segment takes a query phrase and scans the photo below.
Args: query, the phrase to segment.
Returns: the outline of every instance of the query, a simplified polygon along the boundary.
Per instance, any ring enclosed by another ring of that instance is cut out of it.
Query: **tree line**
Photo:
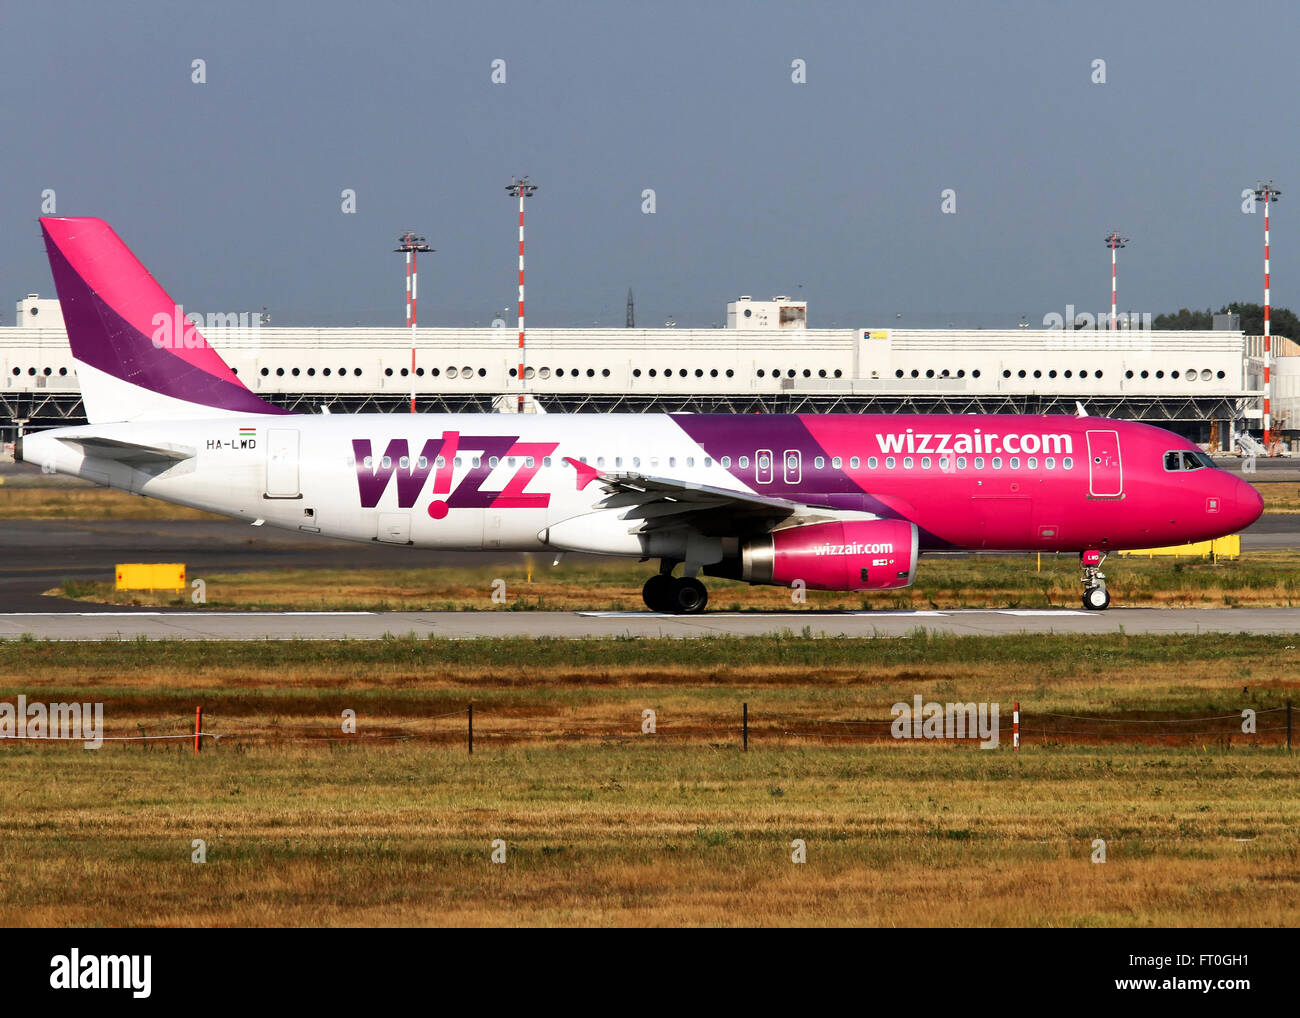
[[[1246,335],[1263,335],[1263,305],[1256,303],[1233,302],[1223,306],[1216,313],[1209,308],[1199,311],[1183,308],[1173,313],[1155,315],[1151,327],[1156,330],[1212,330],[1214,314],[1235,314],[1240,316],[1240,327]],[[1300,340],[1300,318],[1290,309],[1270,306],[1271,334]]]

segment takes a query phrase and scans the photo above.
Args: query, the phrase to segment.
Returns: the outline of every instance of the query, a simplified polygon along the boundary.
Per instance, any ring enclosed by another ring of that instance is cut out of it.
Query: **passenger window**
[[[1001,457],[993,457],[991,461],[991,465],[993,469],[1000,469],[1002,465]]]
[[[729,469],[731,466],[731,458],[728,456],[723,456],[720,461],[721,465],[724,469]]]
[[[975,469],[983,469],[984,461],[982,456],[978,456],[974,458],[974,465]]]
[[[497,468],[499,461],[498,457],[490,457],[488,463],[490,468]],[[585,457],[582,461],[585,462]]]
[[[399,467],[402,469],[410,469],[410,460],[408,456],[402,456],[399,460]]]
[[[956,469],[965,469],[967,464],[966,463],[966,459],[963,455],[956,458]]]
[[[742,469],[749,467],[749,458],[746,456],[740,456],[738,460],[738,467]]]
[[[368,456],[363,459],[363,464],[366,468],[370,469],[374,469],[374,460],[373,456]]]
[[[879,462],[877,457],[872,456],[868,458],[868,467],[871,469],[877,469]]]
[[[822,470],[825,466],[825,458],[822,456],[816,456],[814,462],[816,470]]]
[[[1015,469],[1019,469],[1020,465],[1019,457],[1012,456],[1009,461],[1009,467],[1014,470]]]
[[[1046,469],[1050,470],[1055,468],[1055,459],[1052,457],[1046,457],[1044,461],[1044,465]]]
[[[903,465],[905,469],[913,469],[913,458],[910,456],[906,456],[903,461]]]
[[[860,461],[859,457],[855,456],[850,458],[850,469],[858,469],[860,466],[861,461]]]
[[[921,465],[922,469],[930,469],[932,463],[931,458],[927,456],[921,459]]]
[[[392,462],[391,458],[385,455],[382,459],[381,464],[384,469],[388,469],[391,468]]]
[[[428,461],[426,456],[420,456],[417,461],[417,467],[422,470],[428,468]],[[439,467],[443,464],[439,463]]]
[[[842,468],[842,462],[843,462],[841,457],[836,456],[832,458],[832,467],[837,470]]]
[[[894,469],[896,465],[896,459],[892,456],[888,456],[885,461],[885,465],[887,469]]]
[[[1027,458],[1027,465],[1028,469],[1032,470],[1037,469],[1037,458],[1032,456]]]
[[[445,457],[439,455],[436,459],[436,467],[440,469],[444,468],[446,463]],[[421,467],[427,466],[427,459],[421,456]]]
[[[1073,462],[1071,457],[1064,457],[1062,461],[1062,469],[1068,470],[1072,468]]]
[[[535,462],[534,457],[528,456],[525,460],[525,464],[527,468],[533,468]]]

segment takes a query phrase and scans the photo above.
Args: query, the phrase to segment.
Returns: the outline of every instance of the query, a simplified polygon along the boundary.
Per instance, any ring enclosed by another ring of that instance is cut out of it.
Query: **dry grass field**
[[[189,742],[109,743],[94,753],[66,744],[0,742],[0,923],[7,925],[668,925],[1295,925],[1300,905],[1300,764],[1274,741],[1215,737],[1073,745],[1027,738],[1025,748],[795,737],[763,726],[763,718],[887,718],[891,702],[908,699],[1022,701],[1028,720],[1043,712],[1200,718],[1277,707],[1297,692],[1295,637],[1023,637],[856,641],[792,638],[667,641],[644,640],[218,644],[50,644],[25,640],[0,644],[0,699],[103,700],[108,733],[184,734],[199,702],[220,740],[195,757]],[[758,729],[747,754],[740,750],[738,706],[748,701]],[[467,755],[461,713],[471,699],[476,706],[476,752]],[[356,711],[358,730],[349,742],[338,726],[344,709]],[[658,711],[659,732],[640,734],[642,709]],[[207,842],[207,862],[191,863],[194,838]],[[791,863],[793,840],[806,843],[807,863]],[[493,840],[505,841],[506,862],[490,862]],[[1095,838],[1106,841],[1106,863],[1092,863]]]
[[[45,487],[9,484],[0,486],[0,520],[17,519],[153,520],[194,519],[218,519],[222,517],[102,487]]]

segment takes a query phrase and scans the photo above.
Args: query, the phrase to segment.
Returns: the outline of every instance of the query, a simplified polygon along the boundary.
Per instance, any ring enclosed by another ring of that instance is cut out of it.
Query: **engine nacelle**
[[[880,590],[907,587],[913,583],[918,557],[918,530],[913,523],[897,520],[855,520],[796,526],[744,541],[740,548],[740,579],[756,584],[790,586],[801,580],[806,588],[837,591]]]

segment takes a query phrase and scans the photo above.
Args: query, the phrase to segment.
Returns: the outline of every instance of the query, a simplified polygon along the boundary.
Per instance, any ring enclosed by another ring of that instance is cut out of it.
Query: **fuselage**
[[[451,549],[536,550],[548,547],[636,555],[643,551],[617,534],[608,540],[593,526],[589,540],[554,541],[549,528],[600,511],[605,494],[597,475],[639,475],[789,500],[854,519],[889,518],[916,523],[922,548],[1070,551],[1150,547],[1207,539],[1237,531],[1257,519],[1263,504],[1254,487],[1216,467],[1191,443],[1154,426],[1089,417],[940,415],[419,415],[258,416],[95,425],[37,433],[24,438],[23,459],[117,488],[254,522],[343,539]],[[105,453],[105,442],[173,450],[173,461]]]

